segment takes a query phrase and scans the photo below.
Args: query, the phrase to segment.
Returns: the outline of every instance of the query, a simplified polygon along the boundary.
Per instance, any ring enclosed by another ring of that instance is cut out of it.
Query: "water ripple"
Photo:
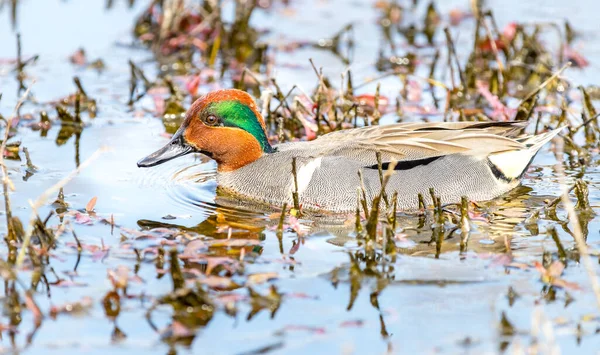
[[[263,218],[268,211],[238,202],[226,197],[217,195],[216,168],[214,163],[204,158],[200,159],[192,156],[180,159],[148,169],[138,182],[142,186],[157,189],[162,189],[166,194],[176,205],[194,213],[194,216],[205,217],[218,213],[228,217],[234,217],[238,219],[247,219]]]

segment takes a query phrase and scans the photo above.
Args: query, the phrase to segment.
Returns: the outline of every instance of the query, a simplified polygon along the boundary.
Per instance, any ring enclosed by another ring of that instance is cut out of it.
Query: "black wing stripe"
[[[443,157],[444,156],[436,156],[434,157],[426,158],[422,159],[410,160],[397,162],[396,166],[395,166],[394,170],[399,171],[405,170],[409,170],[419,166],[425,166]],[[386,170],[389,168],[390,162],[382,162],[382,170]],[[372,169],[378,169],[378,164],[370,166],[365,167],[367,168]]]

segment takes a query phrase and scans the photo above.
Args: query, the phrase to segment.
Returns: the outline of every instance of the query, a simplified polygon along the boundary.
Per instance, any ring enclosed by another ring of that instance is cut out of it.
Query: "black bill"
[[[187,143],[183,137],[182,133],[178,131],[169,143],[162,148],[137,162],[137,167],[150,167],[155,166],[176,158],[196,151],[196,149]]]

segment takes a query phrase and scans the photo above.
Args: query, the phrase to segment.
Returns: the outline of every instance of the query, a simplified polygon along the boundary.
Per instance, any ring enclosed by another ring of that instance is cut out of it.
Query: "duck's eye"
[[[206,125],[213,126],[217,125],[219,121],[217,117],[214,115],[208,115],[204,117],[203,121]]]

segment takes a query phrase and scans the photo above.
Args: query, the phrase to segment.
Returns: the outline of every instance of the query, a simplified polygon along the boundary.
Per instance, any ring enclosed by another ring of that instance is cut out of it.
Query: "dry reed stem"
[[[495,57],[498,67],[500,86],[502,91],[504,87],[504,66],[500,57],[496,42],[494,38],[491,30],[487,22],[487,18],[482,18],[481,20],[485,28],[487,35],[489,42],[490,40],[491,47]]]
[[[549,78],[545,81],[539,86],[527,95],[521,102],[519,106],[520,106],[525,102],[526,102],[543,89],[553,80],[557,78],[563,71],[570,67],[571,67],[572,63],[568,62]]]
[[[6,147],[7,141],[9,139],[10,129],[12,125],[12,122],[16,116],[18,111],[28,96],[31,88],[35,83],[35,79],[29,87],[20,98],[17,103],[11,115],[8,119],[6,123],[6,128],[4,133],[4,137],[1,145],[0,146],[0,152],[3,154],[0,154],[0,162],[5,169],[4,162],[4,151]]]
[[[596,274],[594,265],[591,259],[587,245],[583,235],[579,220],[572,202],[569,198],[569,194],[570,188],[566,185],[563,167],[562,150],[558,154],[559,165],[558,163],[556,170],[561,188],[561,194],[564,207],[568,213],[568,217],[573,229],[573,236],[575,240],[577,248],[581,256],[582,262],[590,280],[591,286],[594,293],[597,305],[600,310],[600,283]]]
[[[13,112],[6,122],[4,137],[0,147],[0,167],[2,171],[2,179],[3,193],[5,200],[5,210],[7,221],[7,233],[9,240],[13,235],[10,233],[14,233],[9,195],[8,189],[15,190],[11,180],[9,179],[8,170],[5,163],[4,154],[12,125],[12,123],[22,105],[28,96],[31,88],[35,81],[33,82],[20,98],[15,106]]]

